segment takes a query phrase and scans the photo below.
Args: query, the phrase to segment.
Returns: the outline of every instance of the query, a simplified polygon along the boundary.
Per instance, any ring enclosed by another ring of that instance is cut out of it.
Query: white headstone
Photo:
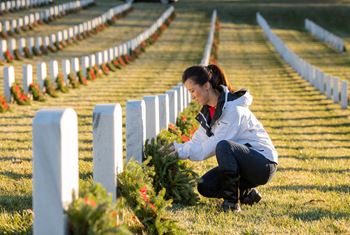
[[[39,85],[41,89],[42,91],[44,87],[44,81],[47,77],[47,70],[46,63],[44,62],[40,62],[38,63],[37,64],[37,78]]]
[[[51,34],[50,37],[50,46],[54,48],[55,48],[55,44],[54,44],[56,41],[56,35],[55,34]]]
[[[9,40],[9,46],[8,44],[9,48],[7,49],[9,49],[12,55],[14,55],[14,51],[17,49],[16,40],[17,39],[12,38],[10,39]]]
[[[28,15],[30,16],[24,16],[24,25],[26,26],[30,24],[33,24],[35,20],[35,15],[33,14]]]
[[[149,139],[156,138],[159,133],[159,101],[157,96],[144,96],[144,100],[146,109],[146,139]]]
[[[110,63],[113,59],[114,61],[115,56],[114,55],[114,49],[113,48],[109,48],[108,53],[108,60]]]
[[[118,49],[118,53],[116,53],[120,56],[124,55],[123,52],[123,46],[121,45],[119,45]]]
[[[74,31],[74,36],[77,36],[79,33],[79,27],[75,25],[74,27],[73,25]]]
[[[89,68],[89,58],[88,56],[84,56],[83,58],[82,56],[82,72],[84,77],[86,78],[87,76],[87,68]]]
[[[11,3],[12,2],[8,1],[7,0],[6,5],[7,10],[11,10],[12,9],[11,4]]]
[[[49,36],[44,36],[43,39],[43,45],[44,47],[48,47],[50,44],[50,40]]]
[[[109,61],[108,50],[104,50],[103,53],[103,63],[107,63]]]
[[[339,101],[339,79],[338,77],[334,77],[333,80],[333,99],[334,103],[338,103]]]
[[[168,94],[160,94],[162,95],[158,95],[159,105],[159,128],[160,130],[164,129],[168,129],[167,128],[169,124],[169,99]]]
[[[95,57],[96,56],[92,54],[91,56],[90,54],[90,67],[91,67],[95,66],[96,62]]]
[[[84,33],[84,28],[83,24],[79,24],[79,28],[78,32],[81,34]]]
[[[15,30],[17,27],[17,22],[14,18],[12,21],[11,19],[11,28],[12,32],[15,32]]]
[[[22,54],[23,56],[24,52],[24,48],[26,47],[26,42],[25,38],[20,38],[19,41],[19,50],[20,54]]]
[[[35,46],[35,42],[33,37],[31,37],[27,39],[27,47],[30,53],[33,53],[33,47]]]
[[[6,10],[6,3],[5,2],[1,2],[1,6],[0,4],[1,10],[2,12]]]
[[[55,6],[54,9],[54,13],[57,17],[59,14],[59,10],[58,6]]]
[[[57,31],[57,35],[56,39],[58,42],[62,42],[63,40],[63,34],[60,30],[58,33]]]
[[[116,177],[117,173],[122,172],[123,168],[123,158],[122,113],[122,109],[120,104],[101,104],[95,106],[93,113],[93,175],[94,181],[101,183],[105,187],[108,192],[112,193],[113,200],[116,200],[116,190],[117,184]]]
[[[40,13],[42,12],[36,12],[35,15],[35,21],[39,22],[38,21],[41,19]],[[43,11],[42,13],[44,13]]]
[[[141,163],[143,158],[143,153],[144,145],[146,138],[146,121],[145,104],[143,100],[139,101],[127,101],[126,106],[126,155],[127,161],[132,158],[137,161]]]
[[[168,94],[169,100],[169,119],[170,123],[176,124],[176,120],[178,113],[178,104],[177,91],[175,90],[170,90],[165,93]]]
[[[21,28],[24,24],[24,19],[23,18],[19,18],[18,21],[18,27]]]
[[[118,51],[118,47],[114,47],[114,58],[113,59],[117,58],[119,56]]]
[[[10,30],[10,22],[7,20],[6,19],[3,23],[3,31],[5,32],[9,32]]]
[[[331,99],[332,97],[332,78],[328,75],[326,75],[326,94],[327,98]]]
[[[98,66],[102,65],[103,61],[103,56],[102,52],[97,52],[96,55],[97,65],[100,65]]]
[[[79,59],[77,58],[73,58],[71,60],[72,70],[75,74],[76,73],[79,71]]]
[[[22,73],[23,89],[24,93],[28,93],[30,84],[34,83],[33,82],[33,72],[32,65],[30,64],[26,64],[22,65]]]
[[[8,103],[11,102],[12,97],[11,92],[10,90],[12,86],[15,82],[14,66],[9,66],[8,67],[4,67],[4,91],[6,100]]]
[[[4,60],[4,54],[7,50],[7,44],[6,40],[1,40],[0,43],[0,59],[3,60]]]
[[[74,30],[71,26],[71,28],[70,29],[69,27],[68,36],[71,40],[74,36]]]
[[[41,49],[39,48],[43,45],[42,42],[43,44],[42,39],[39,35],[39,37],[37,37],[35,41],[36,47],[39,51]]]
[[[66,40],[68,39],[68,30],[64,30],[63,33],[63,39]]]
[[[56,60],[51,60],[49,64],[50,73],[50,77],[51,81],[55,82],[58,75],[58,64]]]
[[[177,115],[179,115],[183,110],[183,86],[179,85],[177,86],[173,89],[177,91],[177,98],[178,108]]]
[[[185,86],[183,86],[183,104],[184,110],[188,105],[188,96],[187,98],[188,94],[187,90]]]
[[[346,109],[348,105],[348,81],[344,80],[342,82],[341,98],[341,105],[343,109]]]
[[[78,194],[79,173],[78,168],[78,125],[76,112],[72,109],[42,109],[36,113],[32,123],[33,129],[33,209],[35,214],[33,232],[35,234],[44,234],[63,235],[67,233],[68,229],[68,225],[67,216],[64,212],[72,201],[72,193]]]
[[[325,93],[325,76],[326,76],[323,72],[320,74],[319,81],[319,90],[321,93]]]
[[[68,59],[63,59],[62,62],[62,69],[65,83],[67,84],[68,76],[70,73],[70,63]]]

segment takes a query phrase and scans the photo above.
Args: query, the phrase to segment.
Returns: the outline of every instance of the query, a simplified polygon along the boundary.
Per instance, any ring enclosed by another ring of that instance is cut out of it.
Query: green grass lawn
[[[263,196],[261,203],[252,207],[243,206],[240,214],[218,212],[221,200],[201,198],[200,205],[185,207],[174,206],[170,213],[189,234],[350,234],[350,111],[340,109],[340,105],[328,100],[300,77],[280,59],[271,45],[266,40],[261,29],[255,24],[255,12],[259,9],[279,34],[284,34],[286,40],[294,45],[298,53],[306,53],[312,49],[294,39],[306,42],[312,41],[317,49],[332,55],[332,50],[307,37],[299,24],[312,8],[312,17],[324,18],[316,12],[327,12],[326,18],[341,12],[337,17],[347,17],[350,13],[344,13],[348,5],[325,8],[326,4],[335,4],[334,0],[313,4],[301,1],[238,1],[180,1],[176,6],[177,18],[156,44],[151,47],[136,61],[124,69],[89,84],[89,86],[74,90],[56,99],[50,99],[45,103],[35,103],[29,107],[20,107],[15,105],[12,113],[0,114],[0,233],[29,232],[31,224],[31,214],[26,210],[31,208],[32,178],[31,122],[36,110],[43,107],[72,107],[77,111],[79,118],[79,162],[81,181],[92,175],[92,111],[96,103],[121,103],[125,112],[125,101],[129,99],[140,99],[145,95],[162,93],[180,81],[182,71],[188,66],[196,64],[200,61],[209,29],[210,14],[213,8],[218,8],[221,24],[218,64],[223,67],[233,84],[238,88],[247,87],[255,98],[251,109],[269,132],[280,156],[278,170],[271,182],[259,188]],[[144,26],[131,27],[137,20],[137,14],[130,13],[123,21],[127,26],[121,27],[132,36],[140,32]],[[313,63],[319,63],[330,71],[337,71],[335,61],[315,56],[315,52],[310,52]],[[216,165],[215,158],[206,161],[192,164],[201,175]],[[147,12],[158,9],[159,13],[165,8],[154,4],[145,4],[141,7]],[[69,53],[78,53],[89,45],[99,45],[91,39],[83,48],[78,45],[74,46]],[[343,26],[333,27],[346,33],[349,24],[344,21]],[[143,17],[151,21],[153,13]]]

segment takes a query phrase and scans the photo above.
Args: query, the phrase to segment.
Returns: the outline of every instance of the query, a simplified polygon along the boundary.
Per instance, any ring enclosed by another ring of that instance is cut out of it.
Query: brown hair
[[[234,92],[234,89],[232,85],[228,80],[223,70],[223,69],[216,65],[212,64],[211,64],[207,66],[192,66],[186,69],[183,74],[182,78],[182,82],[184,83],[189,79],[190,79],[196,83],[194,84],[198,84],[203,86],[206,82],[209,82],[215,90],[221,91],[222,90],[221,85],[225,85],[231,92]]]

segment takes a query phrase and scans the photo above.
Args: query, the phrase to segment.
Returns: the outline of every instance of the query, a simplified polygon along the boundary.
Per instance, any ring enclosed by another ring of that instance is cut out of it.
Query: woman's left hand
[[[175,144],[170,144],[166,146],[162,146],[159,150],[165,154],[169,156],[171,156],[178,157],[176,149],[174,145]]]

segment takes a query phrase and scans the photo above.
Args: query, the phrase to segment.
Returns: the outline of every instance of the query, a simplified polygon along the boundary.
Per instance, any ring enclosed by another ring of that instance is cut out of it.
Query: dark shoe
[[[235,212],[239,212],[241,211],[240,204],[237,202],[230,200],[225,199],[221,207],[224,212],[232,211]]]
[[[241,204],[246,204],[251,206],[255,203],[258,203],[262,198],[261,194],[255,189],[254,188],[246,192],[242,195],[241,194],[240,200]]]

